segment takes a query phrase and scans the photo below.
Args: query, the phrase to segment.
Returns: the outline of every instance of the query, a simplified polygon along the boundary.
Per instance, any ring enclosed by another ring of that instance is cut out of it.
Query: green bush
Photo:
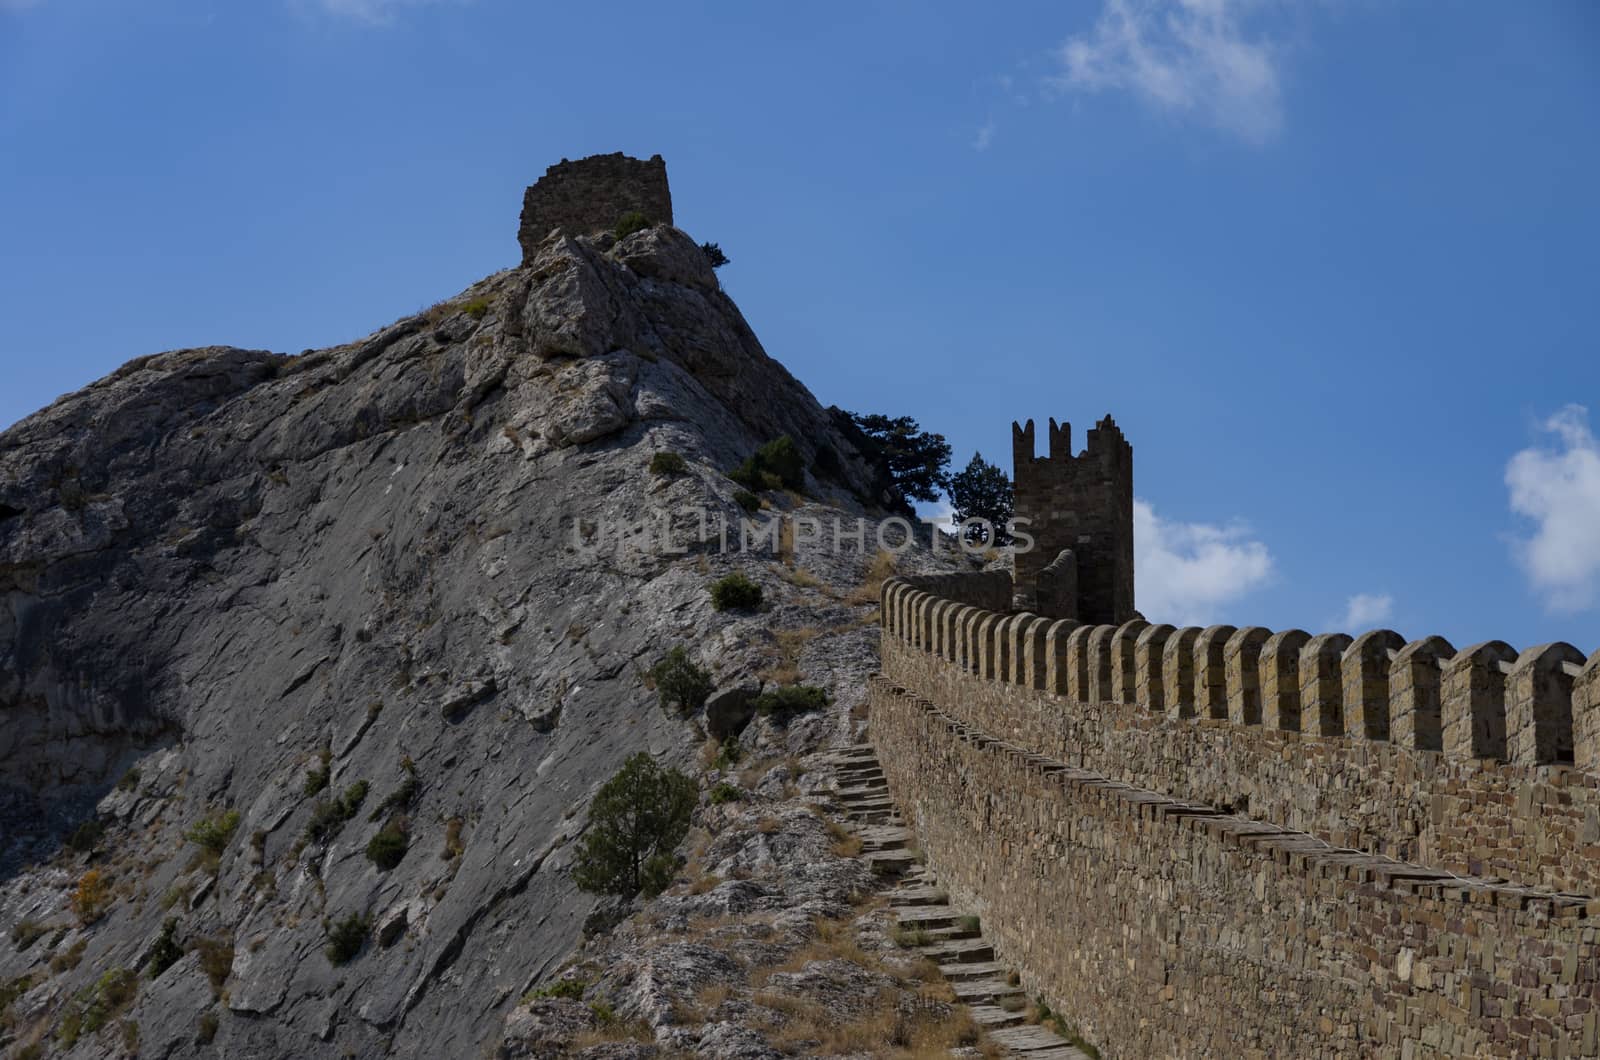
[[[368,792],[368,784],[364,781],[359,781],[346,789],[342,795],[332,800],[320,800],[314,807],[306,832],[307,838],[313,841],[322,842],[332,837],[357,813]]]
[[[729,802],[742,801],[743,793],[737,786],[724,781],[717,784],[710,790],[708,798],[712,805],[721,805]]]
[[[743,756],[743,749],[736,736],[728,736],[722,743],[715,759],[714,764],[717,769],[726,771],[739,762]]]
[[[385,825],[369,842],[366,848],[366,856],[382,871],[393,870],[403,859],[409,847],[408,829],[403,818],[396,818]]]
[[[462,311],[476,320],[480,320],[488,313],[490,306],[489,299],[480,297],[468,301],[461,306]]]
[[[10,933],[11,941],[19,953],[26,951],[40,938],[48,932],[47,928],[35,920],[23,919],[14,924]]]
[[[581,1000],[587,986],[586,982],[581,979],[573,978],[563,978],[532,991],[527,995],[528,999],[559,998],[557,999]]]
[[[711,242],[701,243],[701,250],[705,254],[713,269],[717,269],[729,263],[730,260],[718,243]]]
[[[149,978],[154,979],[158,977],[168,968],[182,957],[184,951],[176,940],[177,922],[176,918],[167,918],[164,923],[162,930],[147,959],[146,968]]]
[[[784,721],[796,714],[823,709],[829,705],[831,699],[825,690],[813,686],[799,685],[789,685],[765,692],[757,697],[754,705],[759,714]]]
[[[662,451],[654,453],[649,464],[649,471],[655,475],[670,476],[684,474],[687,470],[687,463],[681,455],[672,451]]]
[[[185,833],[185,838],[195,843],[211,855],[220,855],[229,843],[240,822],[241,817],[238,811],[231,810],[202,820]]]
[[[117,790],[122,791],[132,791],[136,789],[139,783],[141,775],[138,767],[130,767],[119,780],[116,786]]]
[[[366,942],[370,927],[370,919],[366,916],[353,913],[330,925],[327,930],[327,942],[325,953],[330,963],[336,966],[346,964],[359,955]]]
[[[640,211],[631,211],[624,214],[618,221],[614,229],[614,236],[620,240],[636,232],[652,227],[652,222]]]
[[[735,492],[733,496],[734,501],[748,514],[753,514],[759,511],[761,507],[760,497],[747,489],[740,489]]]
[[[419,787],[419,783],[413,770],[407,770],[407,775],[398,788],[384,799],[369,816],[368,821],[376,822],[392,811],[403,811],[408,809],[415,797]]]
[[[64,1015],[57,1036],[64,1046],[71,1048],[83,1034],[94,1034],[125,1011],[137,994],[137,977],[129,969],[119,968],[107,972],[94,984],[75,998]]]
[[[784,435],[760,446],[756,452],[728,475],[731,480],[751,491],[773,490],[785,487],[797,491],[804,488],[804,458],[791,436]]]
[[[734,572],[712,583],[710,589],[713,606],[717,611],[732,610],[753,610],[759,607],[763,600],[762,588],[741,572]]]
[[[684,714],[701,708],[714,688],[710,673],[692,662],[683,646],[673,648],[649,670],[649,675],[664,707],[675,707]]]
[[[590,808],[587,829],[576,857],[572,876],[581,890],[630,896],[641,893],[651,898],[669,883],[676,864],[672,853],[687,833],[698,795],[694,782],[678,770],[659,766],[647,753],[641,752],[629,758],[620,771],[601,787]]]
[[[307,798],[318,794],[327,787],[331,774],[330,764],[331,758],[331,749],[325,747],[319,753],[319,766],[307,774],[302,792]]]
[[[753,456],[729,473],[728,477],[735,483],[750,491],[758,492],[780,489],[783,485],[781,477],[774,473],[760,469]]]
[[[76,852],[85,853],[92,851],[105,832],[105,826],[97,817],[85,821],[78,826],[67,840],[67,846]]]

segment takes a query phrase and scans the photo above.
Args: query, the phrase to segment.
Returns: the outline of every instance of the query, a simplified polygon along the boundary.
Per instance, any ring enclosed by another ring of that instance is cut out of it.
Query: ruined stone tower
[[[1032,521],[1022,528],[1035,539],[1033,550],[1015,555],[1015,580],[1024,605],[1034,613],[1053,618],[1071,618],[1086,624],[1118,625],[1135,617],[1133,535],[1132,448],[1109,415],[1087,432],[1087,448],[1075,457],[1071,451],[1071,424],[1049,420],[1048,457],[1036,457],[1034,423],[1013,424],[1015,517]]]
[[[519,230],[524,265],[531,264],[536,246],[556,227],[574,234],[587,234],[612,228],[626,213],[639,212],[652,222],[673,224],[672,205],[665,164],[659,153],[646,160],[635,159],[619,152],[551,165],[541,180],[526,189]]]

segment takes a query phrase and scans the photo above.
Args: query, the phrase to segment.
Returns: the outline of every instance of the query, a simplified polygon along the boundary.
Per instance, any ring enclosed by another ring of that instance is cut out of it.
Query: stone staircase
[[[887,782],[871,744],[858,744],[832,752],[828,759],[835,772],[838,797],[852,820],[852,828],[862,844],[862,855],[882,881],[901,933],[912,933],[913,949],[934,960],[960,1002],[966,1005],[988,1038],[1012,1055],[1038,1060],[1088,1060],[1090,1056],[1053,1031],[1026,1021],[1027,995],[1013,982],[1010,969],[995,960],[994,947],[984,940],[978,920],[953,908],[931,872],[917,862],[912,831],[902,823],[888,793]]]

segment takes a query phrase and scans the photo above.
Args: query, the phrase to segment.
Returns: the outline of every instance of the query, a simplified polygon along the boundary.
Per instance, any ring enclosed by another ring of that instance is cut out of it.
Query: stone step
[[[938,887],[903,884],[888,893],[891,901],[896,905],[902,907],[910,907],[942,905],[948,901],[948,896]]]
[[[954,909],[946,904],[928,904],[924,905],[903,905],[891,906],[890,911],[897,916],[898,923],[902,926],[941,927],[952,925],[960,914]]]
[[[1052,1050],[1066,1050],[1058,1055],[1071,1058],[1087,1060],[1086,1054],[1072,1046],[1060,1036],[1042,1027],[1024,1022],[1020,1025],[995,1029],[989,1033],[990,1040],[1019,1054],[1031,1057],[1042,1057]]]
[[[916,863],[913,855],[907,850],[869,851],[862,856],[874,872],[880,874],[898,874]]]
[[[968,1005],[989,1002],[997,1003],[1001,998],[1014,997],[1023,998],[1024,994],[1020,987],[1011,986],[1005,979],[988,978],[953,982],[952,987],[958,999]]]
[[[865,799],[888,798],[888,790],[886,786],[862,787],[840,789],[836,792],[836,796],[843,801],[856,801]]]
[[[894,810],[894,804],[891,799],[884,795],[874,794],[849,798],[841,798],[841,800],[848,808],[856,810]]]
[[[994,1039],[998,1031],[1023,1025],[1026,1021],[1024,1013],[1019,1012],[1013,1013],[992,1005],[975,1005],[968,1008],[975,1023],[986,1031]]]
[[[924,931],[932,942],[937,942],[978,939],[982,938],[980,929],[964,927],[958,924],[951,924],[946,926],[907,925]]]
[[[1009,976],[1010,970],[1006,965],[996,962],[972,962],[939,965],[940,973],[952,983],[966,979],[1003,978]]]
[[[995,956],[993,946],[980,938],[958,939],[934,942],[918,948],[920,952],[941,964],[948,963],[991,962]]]

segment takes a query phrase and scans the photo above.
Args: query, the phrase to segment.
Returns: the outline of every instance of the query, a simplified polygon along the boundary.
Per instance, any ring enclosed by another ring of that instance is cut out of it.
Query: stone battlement
[[[555,229],[563,229],[574,236],[612,229],[625,214],[638,211],[653,223],[673,224],[672,205],[665,164],[660,154],[643,161],[618,152],[571,161],[565,160],[548,168],[545,176],[526,190],[519,228],[524,267],[532,263],[537,246]]]
[[[1587,659],[1569,644],[1548,644],[1518,653],[1498,640],[1456,651],[1441,637],[1406,642],[1390,630],[1351,636],[1224,626],[1177,628],[1138,621],[1092,626],[996,609],[1008,592],[1004,572],[892,579],[883,591],[884,674],[983,730],[1124,780],[1242,810],[1344,845],[1470,873],[1488,872],[1555,889],[1600,894],[1600,651]]]

